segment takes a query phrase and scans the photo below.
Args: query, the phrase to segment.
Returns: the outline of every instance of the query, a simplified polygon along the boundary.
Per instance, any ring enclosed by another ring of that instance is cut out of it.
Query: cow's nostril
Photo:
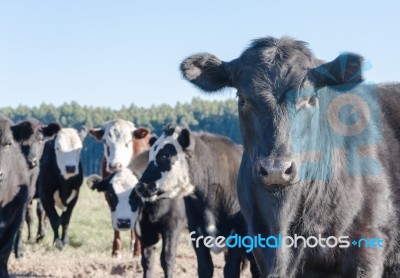
[[[268,172],[264,167],[260,165],[259,168],[259,174],[264,177],[268,176]]]
[[[291,175],[293,172],[293,167],[294,169],[293,163],[292,163],[289,168],[286,169],[284,173],[287,175]]]

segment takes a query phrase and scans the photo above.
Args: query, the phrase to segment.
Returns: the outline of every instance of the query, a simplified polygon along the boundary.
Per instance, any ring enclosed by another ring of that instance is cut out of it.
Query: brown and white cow
[[[136,156],[142,152],[150,148],[149,141],[151,136],[149,129],[143,128],[136,128],[132,122],[120,119],[107,122],[100,128],[92,129],[88,132],[98,140],[103,142],[104,148],[104,156],[102,162],[101,168],[103,179],[114,172],[128,167],[129,165]],[[120,237],[120,231],[114,227],[114,237],[112,255],[114,257],[121,257],[122,243]],[[135,223],[131,223],[131,249],[133,249],[133,255],[136,256],[140,255],[140,242],[136,238],[134,232],[134,227]],[[106,194],[106,199],[110,206],[110,203]]]

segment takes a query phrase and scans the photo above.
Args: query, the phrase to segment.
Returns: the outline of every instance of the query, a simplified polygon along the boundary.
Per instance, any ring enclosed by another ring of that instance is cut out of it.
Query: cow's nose
[[[131,223],[130,219],[117,219],[117,227],[120,229],[129,229],[131,227]]]
[[[37,166],[37,158],[36,157],[29,160],[29,162],[30,165],[28,165],[32,168],[36,166]]]
[[[67,165],[69,166],[66,166],[66,171],[68,174],[72,174],[75,173],[76,167],[71,165]]]
[[[111,163],[109,166],[109,167],[111,171],[115,171],[120,169],[122,168],[122,164],[119,162],[114,162],[116,163]]]
[[[142,195],[142,194],[145,190],[146,186],[143,182],[138,182],[135,187],[136,192],[140,195]]]
[[[259,159],[256,164],[256,168],[255,170],[258,180],[262,183],[266,185],[285,185],[291,182],[296,176],[297,172],[297,168],[295,162],[291,160],[273,159]]]

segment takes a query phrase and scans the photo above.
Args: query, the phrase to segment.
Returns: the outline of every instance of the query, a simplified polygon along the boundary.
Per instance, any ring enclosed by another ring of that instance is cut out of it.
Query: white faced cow
[[[103,142],[104,148],[104,155],[101,168],[103,178],[107,177],[114,172],[128,167],[129,165],[138,154],[150,148],[149,144],[150,134],[149,129],[143,128],[136,128],[132,122],[120,119],[111,121],[107,122],[100,128],[89,130],[90,134],[98,140]],[[115,225],[112,256],[117,258],[121,257],[122,243],[118,229]],[[134,255],[140,255],[140,242],[136,238],[133,229],[131,232],[131,242]],[[112,205],[106,193],[106,199],[111,208]]]
[[[64,128],[59,131],[54,139],[46,142],[42,158],[40,162],[40,171],[38,179],[39,196],[45,211],[49,218],[54,234],[54,241],[57,248],[62,249],[64,245],[68,243],[68,239],[67,235],[70,218],[74,207],[78,199],[79,191],[81,185],[83,181],[83,176],[82,165],[80,161],[80,156],[82,148],[82,142],[87,132],[83,129],[79,132],[71,128]],[[58,230],[61,223],[62,229],[62,235],[60,239]],[[61,218],[57,212],[55,206],[62,210]]]

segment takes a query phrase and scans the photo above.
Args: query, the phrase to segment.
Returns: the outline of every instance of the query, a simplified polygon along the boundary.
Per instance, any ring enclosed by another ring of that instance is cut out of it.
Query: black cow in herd
[[[222,236],[228,237],[233,231],[242,236],[247,234],[246,226],[240,210],[236,192],[236,182],[242,151],[241,146],[235,144],[227,138],[206,133],[198,134],[174,125],[167,125],[162,134],[156,141],[152,140],[148,164],[135,189],[147,203],[162,198],[173,198],[177,196],[184,197],[187,221],[190,232],[194,232],[193,243],[197,258],[199,277],[212,277],[214,271],[210,250],[204,243],[202,237],[209,235],[213,237]],[[244,256],[244,249],[238,248],[232,248],[227,251],[224,277],[240,277],[241,263]],[[257,276],[257,268],[253,267],[252,272]]]
[[[363,58],[357,54],[346,53],[327,63],[315,58],[304,42],[286,38],[277,39],[269,37],[256,40],[235,60],[224,62],[209,53],[190,56],[181,65],[183,76],[206,92],[213,92],[226,87],[237,88],[239,117],[244,149],[238,180],[238,192],[240,204],[252,235],[293,237],[298,236],[346,237],[348,241],[344,248],[340,248],[332,237],[330,241],[332,248],[323,248],[321,244],[312,248],[301,241],[296,249],[287,244],[286,248],[255,248],[254,253],[263,277],[400,277],[400,188],[398,184],[400,177],[400,165],[398,161],[400,150],[400,84],[364,84],[362,76]]]
[[[79,191],[83,181],[83,176],[82,165],[80,159],[80,155],[82,148],[82,141],[86,135],[86,131],[83,127],[80,132],[72,128],[63,128],[57,133],[55,138],[46,142],[40,164],[40,170],[38,179],[39,197],[43,205],[43,207],[49,219],[54,235],[54,241],[55,245],[58,249],[62,249],[68,242],[68,228],[73,209],[78,199]],[[55,205],[62,210],[61,216],[58,215]],[[60,239],[59,232],[60,224],[62,228],[62,234]]]
[[[56,123],[52,123],[46,126],[42,124],[37,120],[32,118],[11,127],[12,129],[14,140],[19,144],[28,166],[29,186],[29,192],[25,218],[28,229],[28,241],[33,242],[32,235],[33,212],[31,200],[37,193],[37,180],[39,173],[39,162],[43,152],[44,146],[44,140],[49,138],[55,134],[61,129],[60,125]],[[39,223],[38,227],[37,240],[39,240],[44,237],[44,218],[45,214],[41,206],[40,200],[38,201],[37,208]],[[23,255],[22,240],[22,233],[23,223],[16,237],[14,248],[15,256],[18,258]]]
[[[7,263],[12,250],[13,242],[22,222],[24,209],[28,198],[28,168],[19,146],[15,142],[13,138],[12,127],[12,122],[4,116],[0,116],[0,203],[0,277],[8,277]]]

